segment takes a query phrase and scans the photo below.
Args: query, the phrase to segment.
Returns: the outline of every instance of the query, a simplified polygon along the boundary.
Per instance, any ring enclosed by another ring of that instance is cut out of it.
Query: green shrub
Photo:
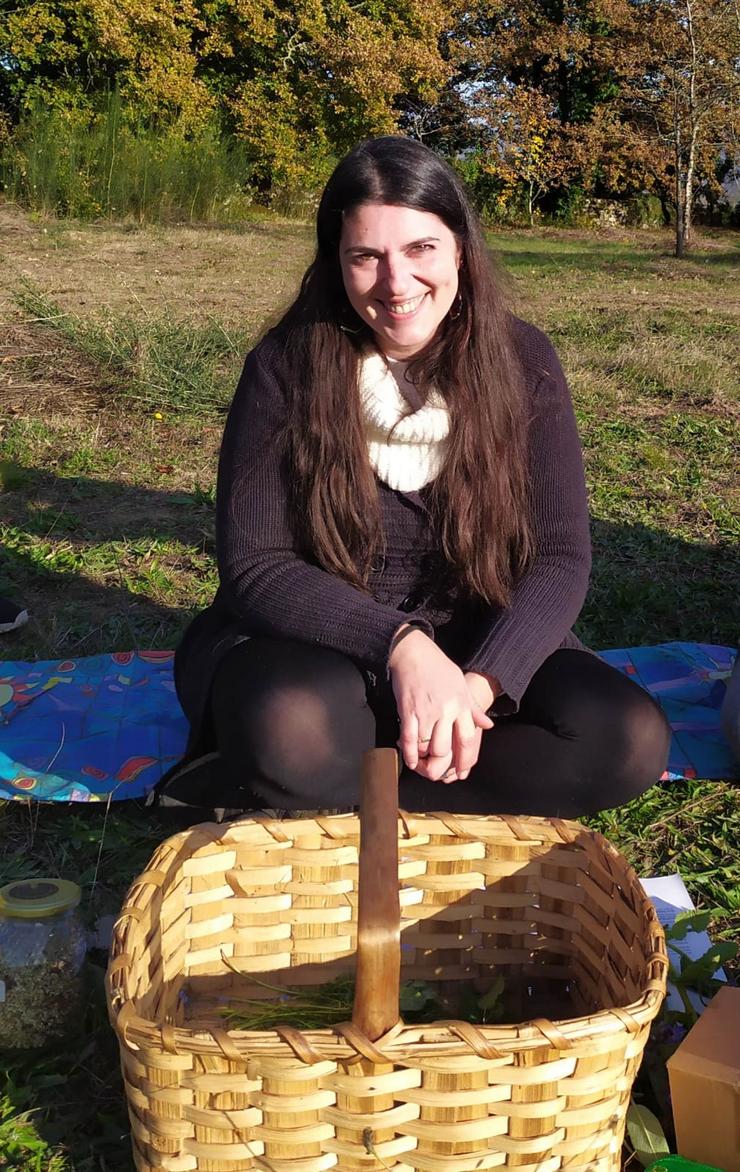
[[[626,203],[626,224],[631,227],[664,227],[664,220],[661,202],[658,197],[649,193],[643,192],[628,199]]]
[[[181,134],[176,126],[160,129],[133,122],[114,93],[100,112],[92,116],[79,110],[50,108],[37,104],[24,116],[0,153],[0,184],[6,196],[33,211],[79,218],[132,219],[139,221],[233,221],[248,216],[252,201],[248,185],[249,171],[245,152],[237,140],[222,134],[216,119],[209,121],[194,137]]]
[[[556,224],[567,227],[585,228],[592,227],[594,220],[593,214],[589,206],[589,197],[582,186],[575,184],[563,191],[558,198],[553,215],[553,219]]]
[[[489,227],[502,226],[530,226],[527,211],[526,193],[523,185],[512,187],[485,168],[482,152],[475,150],[449,160],[465,184],[468,191],[485,226]]]

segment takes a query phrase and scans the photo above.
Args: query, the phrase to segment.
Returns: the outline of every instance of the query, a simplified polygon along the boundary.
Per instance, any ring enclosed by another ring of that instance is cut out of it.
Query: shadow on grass
[[[539,269],[545,272],[556,272],[565,268],[591,274],[617,274],[634,275],[637,270],[646,276],[661,272],[666,262],[674,262],[676,275],[693,273],[695,266],[736,267],[740,256],[740,248],[735,251],[702,251],[690,252],[680,260],[675,257],[675,253],[668,248],[658,250],[647,248],[643,252],[613,245],[611,250],[595,245],[593,251],[588,250],[573,252],[560,248],[556,241],[550,253],[545,246],[542,250],[520,250],[497,246],[494,240],[491,246],[491,251],[505,269],[515,272],[521,269]]]
[[[84,475],[61,476],[47,471],[21,467],[13,469],[14,490],[3,494],[4,519],[36,536],[51,534],[91,542],[148,538],[171,539],[185,542],[212,545],[212,527],[208,526],[213,504],[212,495],[199,490],[193,492],[160,490],[116,481],[101,480]]]
[[[211,598],[211,578],[215,584],[214,505],[209,494],[165,491],[79,476],[63,477],[32,469],[21,469],[17,489],[3,494],[4,516],[13,536],[13,548],[0,548],[0,588],[33,613],[34,624],[2,643],[3,654],[17,658],[42,658],[117,650],[173,647],[190,617]],[[737,637],[733,619],[740,557],[732,547],[688,542],[641,524],[616,523],[596,519],[593,524],[594,565],[590,590],[578,624],[578,633],[592,647],[601,648],[681,640],[730,643]],[[168,602],[147,575],[147,566],[160,560],[168,571],[172,562],[180,576],[176,602]],[[188,598],[188,574],[194,586]]]
[[[9,530],[0,551],[0,591],[28,609],[32,621],[10,639],[3,639],[3,654],[17,658],[53,658],[71,653],[91,655],[100,651],[173,647],[198,604],[182,603],[183,590],[172,587],[170,574],[204,576],[200,566],[188,566],[188,557],[213,560],[213,500],[204,492],[170,492],[78,476],[64,477],[33,469],[16,469],[17,489],[3,494],[3,519]]]
[[[632,251],[617,251],[612,255],[598,251],[571,252],[558,250],[557,245],[550,254],[546,251],[523,251],[498,248],[494,245],[491,250],[504,267],[513,271],[523,268],[536,268],[544,270],[558,271],[564,268],[570,268],[583,272],[626,272],[632,274],[637,269],[645,269],[646,265],[655,259],[655,254]]]
[[[683,260],[700,264],[732,266],[737,266],[740,255],[740,235],[738,235],[738,248],[725,252],[719,251],[701,251],[697,252],[689,251]],[[665,255],[675,259],[674,254],[665,253]]]
[[[589,592],[577,625],[578,634],[593,648],[602,649],[680,640],[731,645],[737,640],[736,603],[740,556],[737,547],[688,542],[641,524],[626,525],[596,519],[592,520],[593,568]]]

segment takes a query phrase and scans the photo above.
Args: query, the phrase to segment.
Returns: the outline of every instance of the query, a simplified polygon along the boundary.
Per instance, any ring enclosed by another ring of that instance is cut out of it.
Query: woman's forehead
[[[373,202],[367,202],[355,206],[344,213],[342,219],[342,243],[356,242],[360,244],[370,243],[373,239],[391,244],[407,244],[420,239],[434,238],[446,241],[454,235],[437,214],[402,205]]]

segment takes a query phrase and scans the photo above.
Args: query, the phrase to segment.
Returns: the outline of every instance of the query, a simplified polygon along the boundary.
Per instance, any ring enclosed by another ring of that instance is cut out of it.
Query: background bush
[[[0,161],[0,177],[7,197],[36,212],[81,218],[132,219],[139,221],[233,221],[247,217],[254,201],[249,184],[250,169],[247,151],[237,139],[224,134],[215,115],[189,135],[172,125],[159,130],[143,122],[132,124],[117,94],[112,94],[97,115],[78,108],[66,109],[45,106],[39,98],[22,117],[13,138],[7,139]]]

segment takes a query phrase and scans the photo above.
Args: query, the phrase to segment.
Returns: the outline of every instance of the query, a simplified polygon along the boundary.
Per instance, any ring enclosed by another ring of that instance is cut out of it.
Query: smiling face
[[[458,291],[459,245],[453,233],[436,214],[396,205],[364,203],[344,215],[340,245],[340,259],[345,291],[354,310],[373,331],[380,350],[390,358],[409,359],[422,350],[431,340],[450,309]]]

